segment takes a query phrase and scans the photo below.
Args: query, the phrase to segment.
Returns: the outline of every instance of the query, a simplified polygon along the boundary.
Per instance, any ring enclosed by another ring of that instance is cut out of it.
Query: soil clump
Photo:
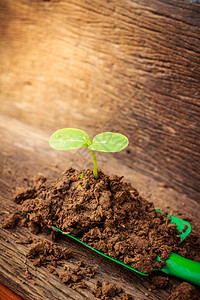
[[[66,248],[62,249],[55,244],[56,243],[51,243],[47,241],[39,240],[35,241],[33,241],[28,250],[27,257],[28,258],[33,260],[33,265],[35,266],[39,266],[52,265],[53,267],[57,267],[57,266],[60,262],[61,259],[68,259],[72,257],[73,257],[72,251]]]
[[[198,295],[197,291],[194,286],[188,283],[188,282],[184,282],[180,284],[173,293],[169,296],[168,300],[199,300],[200,298]]]
[[[93,293],[95,296],[96,297],[104,300],[108,300],[114,298],[112,297],[118,296],[123,300],[131,300],[132,298],[132,296],[127,293],[124,293],[121,287],[111,283],[103,281],[104,282],[100,282],[98,279],[95,283],[95,288]]]
[[[155,275],[151,278],[151,288],[152,290],[161,289],[166,289],[168,288],[170,284],[169,279],[167,276]]]

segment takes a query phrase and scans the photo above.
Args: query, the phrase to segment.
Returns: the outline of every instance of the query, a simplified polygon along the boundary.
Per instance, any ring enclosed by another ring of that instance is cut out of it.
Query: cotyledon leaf
[[[49,143],[52,148],[59,150],[69,150],[78,149],[83,147],[87,147],[92,144],[91,143],[90,139],[88,135],[88,134],[81,130],[73,128],[63,128],[65,129],[61,129],[55,132],[51,135]]]
[[[129,142],[127,137],[119,133],[108,132],[104,132],[95,136],[93,140],[91,145],[88,147],[90,150],[94,150],[104,152],[119,152],[127,147],[127,146]]]

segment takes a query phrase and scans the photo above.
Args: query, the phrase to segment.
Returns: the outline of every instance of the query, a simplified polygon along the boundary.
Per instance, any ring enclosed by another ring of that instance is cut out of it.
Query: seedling
[[[98,178],[97,163],[95,153],[94,151],[109,152],[119,152],[127,147],[128,143],[128,138],[125,136],[119,133],[108,132],[104,132],[95,136],[91,142],[88,134],[81,130],[73,128],[65,128],[59,130],[51,135],[49,143],[52,148],[59,150],[69,150],[78,149],[84,147],[88,147],[91,152],[93,161],[93,173],[95,178]]]

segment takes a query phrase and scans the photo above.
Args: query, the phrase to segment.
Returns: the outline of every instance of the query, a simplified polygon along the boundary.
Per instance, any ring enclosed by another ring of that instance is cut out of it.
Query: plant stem
[[[97,165],[97,163],[96,158],[94,150],[91,150],[93,162],[93,173],[95,178],[98,178]]]

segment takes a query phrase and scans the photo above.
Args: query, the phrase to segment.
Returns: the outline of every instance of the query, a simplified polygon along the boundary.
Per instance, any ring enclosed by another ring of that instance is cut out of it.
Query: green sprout
[[[81,130],[73,128],[65,128],[57,131],[52,134],[50,138],[49,145],[53,148],[59,150],[69,150],[78,149],[84,147],[88,147],[91,151],[93,162],[93,173],[95,178],[98,178],[97,163],[96,157],[95,155],[95,151],[108,152],[119,152],[127,147],[129,141],[127,137],[119,133],[108,132],[104,132],[95,136],[91,142],[88,134]]]

